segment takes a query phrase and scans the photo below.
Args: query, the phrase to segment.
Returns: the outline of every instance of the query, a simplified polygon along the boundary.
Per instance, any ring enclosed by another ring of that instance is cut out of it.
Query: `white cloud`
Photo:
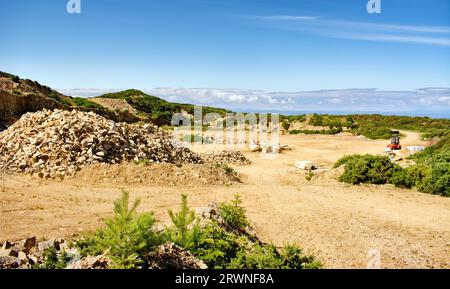
[[[426,88],[409,91],[382,91],[375,89],[356,89],[289,92],[271,92],[256,90],[218,89],[195,88],[191,89],[180,88],[176,89],[170,88],[156,88],[145,92],[173,101],[215,106],[238,110],[257,111],[279,111],[324,112],[328,111],[333,112],[378,112],[382,113],[409,112],[440,112],[447,115],[450,110],[450,88]]]
[[[380,113],[396,113],[421,114],[429,112],[450,116],[450,88],[424,88],[408,91],[383,91],[371,88],[361,89],[327,90],[290,92],[274,92],[258,90],[252,90],[201,88],[157,88],[143,91],[148,94],[154,95],[169,101],[227,108],[232,110],[247,111],[299,112],[357,113],[361,112]],[[59,91],[74,96],[96,96],[101,94],[121,90],[119,89],[71,89]]]
[[[409,25],[380,23],[362,22],[333,19],[328,19],[321,17],[298,15],[274,15],[270,16],[249,16],[246,18],[250,19],[262,21],[279,29],[309,33],[326,37],[359,40],[387,42],[392,42],[450,47],[450,27],[446,26],[431,26]]]
[[[397,42],[407,43],[422,44],[434,45],[439,46],[445,46],[450,47],[450,38],[448,39],[444,38],[428,37],[405,36],[399,35],[361,35],[355,34],[353,35],[349,35],[345,38],[353,39],[373,41]]]

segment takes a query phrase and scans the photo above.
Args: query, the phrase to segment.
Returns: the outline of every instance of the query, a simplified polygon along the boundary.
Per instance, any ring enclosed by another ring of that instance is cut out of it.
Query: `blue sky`
[[[127,88],[136,88],[158,93],[166,98],[204,103],[218,103],[229,107],[252,106],[264,108],[275,104],[282,105],[284,110],[334,108],[338,105],[354,105],[355,109],[372,110],[400,109],[398,101],[414,98],[414,103],[403,102],[402,110],[411,110],[450,111],[450,89],[417,89],[450,87],[450,0],[381,0],[382,14],[369,14],[366,10],[367,0],[217,0],[81,0],[82,14],[68,14],[66,10],[67,0],[15,1],[0,0],[0,11],[2,42],[0,46],[0,69],[26,78],[30,78],[67,92],[76,90],[80,94]],[[317,94],[317,90],[327,90],[327,93]],[[398,91],[393,101],[391,91]]]

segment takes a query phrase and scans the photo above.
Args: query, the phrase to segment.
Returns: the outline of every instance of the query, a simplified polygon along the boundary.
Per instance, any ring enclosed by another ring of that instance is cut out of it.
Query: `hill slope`
[[[194,105],[190,104],[186,104],[169,102],[158,97],[146,94],[138,90],[132,89],[114,93],[104,94],[93,99],[94,102],[96,98],[101,99],[109,99],[124,100],[141,115],[148,117],[154,122],[160,125],[170,125],[173,113],[178,113],[185,112],[192,115],[194,112]],[[202,114],[211,113],[216,113],[222,116],[231,111],[219,108],[211,107],[202,107]]]

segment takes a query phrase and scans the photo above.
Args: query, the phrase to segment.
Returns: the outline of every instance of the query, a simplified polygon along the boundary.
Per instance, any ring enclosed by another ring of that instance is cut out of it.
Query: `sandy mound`
[[[65,182],[74,185],[108,185],[112,184],[123,185],[141,185],[164,186],[176,186],[180,185],[190,187],[209,185],[228,185],[240,181],[241,177],[236,173],[225,170],[218,166],[210,164],[187,164],[180,166],[165,163],[155,164],[147,164],[124,163],[115,165],[103,164],[97,164],[87,167],[76,173],[74,177],[67,178]]]

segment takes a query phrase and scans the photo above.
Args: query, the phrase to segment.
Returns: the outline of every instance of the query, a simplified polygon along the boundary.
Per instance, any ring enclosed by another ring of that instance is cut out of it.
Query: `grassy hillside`
[[[450,135],[450,119],[434,119],[427,117],[388,116],[378,115],[324,115],[314,114],[309,117],[308,124],[315,126],[328,127],[329,129],[320,133],[325,134],[335,134],[341,132],[343,127],[347,127],[353,134],[362,135],[372,139],[389,139],[391,136],[390,131],[393,129],[401,129],[421,132],[423,137],[428,139],[435,138],[443,138]],[[283,116],[280,118],[283,123],[283,127],[288,128],[288,123],[294,121],[307,121],[307,118],[304,114],[299,116]],[[294,131],[290,133],[306,133],[312,134],[317,131]]]
[[[361,134],[373,139],[390,138],[389,130],[393,128],[396,129],[401,129],[421,132],[424,138],[441,138],[450,135],[450,119],[434,119],[427,117],[416,117],[394,116],[370,115],[353,115],[355,122],[352,128],[355,133]]]
[[[155,120],[158,124],[165,125],[170,125],[173,113],[186,112],[193,115],[194,111],[194,105],[169,102],[158,97],[146,94],[141,91],[132,89],[115,93],[111,93],[98,96],[98,98],[102,98],[123,99],[134,108],[149,117]],[[223,109],[211,107],[202,107],[202,114],[215,113],[225,116],[226,113],[231,111]]]

